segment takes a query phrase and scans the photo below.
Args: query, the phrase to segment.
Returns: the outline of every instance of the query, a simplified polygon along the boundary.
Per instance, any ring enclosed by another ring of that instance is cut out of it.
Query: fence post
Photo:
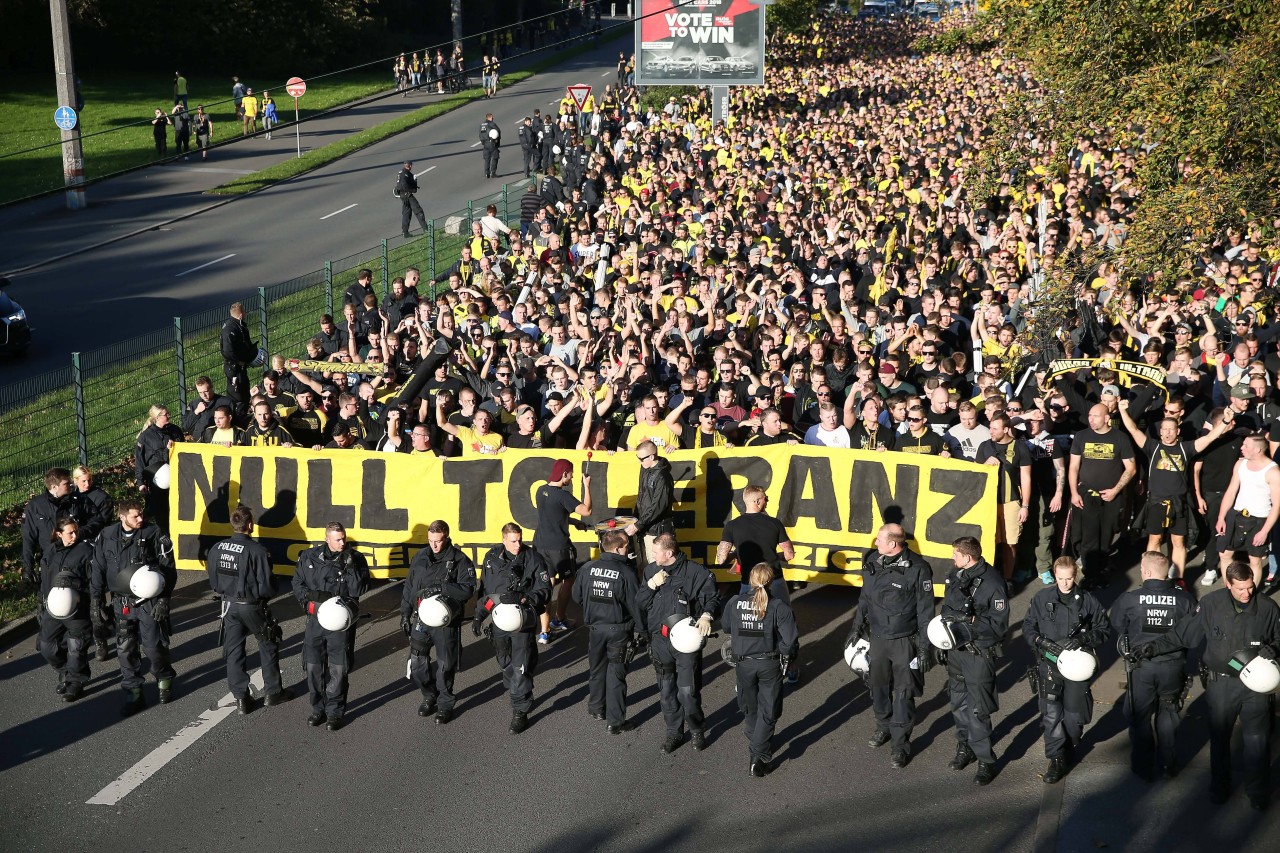
[[[185,410],[187,404],[185,348],[181,316],[174,316],[174,325],[175,343],[177,366],[177,397],[180,407]]]
[[[333,288],[332,261],[325,261],[324,273],[326,302],[326,313],[332,315],[333,311]]]
[[[268,359],[270,354],[268,330],[267,298],[266,297],[265,287],[261,286],[258,289],[258,293],[260,305],[260,346],[268,355]],[[264,364],[264,369],[269,368],[270,364]]]
[[[427,234],[427,249],[428,257],[427,264],[429,271],[429,278],[434,281],[437,275],[436,264],[436,240],[434,220],[431,220],[428,225]]]
[[[508,184],[504,183],[502,186],[502,218],[505,223],[510,218],[509,203]]]
[[[460,235],[465,239],[470,234],[471,228],[471,224],[474,220],[474,200],[468,200],[467,205],[467,212],[466,233]]]
[[[74,394],[74,398],[79,464],[88,467],[87,442],[87,433],[83,381],[80,356],[80,352],[72,352],[72,375]]]
[[[388,295],[389,289],[389,267],[388,240],[384,238],[381,242],[381,270],[382,294],[384,298]]]

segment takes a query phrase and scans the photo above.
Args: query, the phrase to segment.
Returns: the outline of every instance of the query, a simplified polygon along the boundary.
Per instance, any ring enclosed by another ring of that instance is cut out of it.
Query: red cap
[[[1204,289],[1196,289],[1193,293],[1193,299],[1197,301],[1204,299],[1206,294]]]
[[[557,459],[553,465],[550,476],[549,482],[557,482],[561,480],[566,476],[572,474],[573,470],[573,466],[570,461],[563,459]]]

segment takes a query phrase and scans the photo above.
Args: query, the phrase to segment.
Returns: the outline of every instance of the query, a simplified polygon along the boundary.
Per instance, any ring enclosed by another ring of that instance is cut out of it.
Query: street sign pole
[[[55,115],[55,121],[61,130],[64,183],[66,190],[66,206],[73,211],[86,207],[84,184],[84,166],[79,121],[75,114],[78,105],[66,0],[50,0],[50,6],[58,100],[59,104],[72,106],[60,108]],[[64,121],[63,116],[68,114],[68,120]]]
[[[723,121],[727,122],[729,115],[729,86],[711,86],[712,113],[713,126]]]
[[[286,84],[286,91],[295,99],[295,134],[297,158],[301,158],[300,135],[299,98],[305,94],[307,86],[303,79],[296,77],[291,77]]]

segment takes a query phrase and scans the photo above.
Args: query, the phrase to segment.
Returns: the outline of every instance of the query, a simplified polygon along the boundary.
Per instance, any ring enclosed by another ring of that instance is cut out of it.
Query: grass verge
[[[86,177],[92,179],[156,161],[149,121],[156,107],[171,108],[173,100],[170,81],[159,75],[121,73],[98,79],[83,75],[84,110],[80,114]],[[58,105],[54,76],[15,71],[0,78],[0,205],[63,187],[60,134],[53,121],[53,113]],[[390,89],[389,74],[361,71],[310,82],[299,114],[304,117]],[[202,102],[214,121],[214,141],[239,134],[230,103],[230,75],[190,78],[188,103],[192,111]],[[284,91],[282,81],[245,80],[260,95],[264,88],[272,91],[282,118],[293,115],[292,100]],[[169,132],[170,151],[174,140]]]

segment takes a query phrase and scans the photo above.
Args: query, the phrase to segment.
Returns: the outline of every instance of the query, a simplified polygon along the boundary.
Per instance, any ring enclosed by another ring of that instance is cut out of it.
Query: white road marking
[[[146,781],[236,710],[235,702],[231,693],[227,693],[219,701],[216,707],[205,711],[199,718],[186,726],[89,799],[85,804],[113,806]],[[260,690],[264,687],[260,668],[251,678],[251,684]]]
[[[610,76],[610,74],[615,73],[613,72],[606,72],[601,75],[602,78]]]
[[[245,170],[211,167],[191,167],[182,171],[191,171],[222,174],[243,175],[252,174],[253,170]]]
[[[321,221],[326,220],[331,217],[335,216],[352,208],[358,206],[358,203],[353,203],[341,209],[321,217]]]
[[[481,141],[477,141],[471,145],[470,148],[473,148],[478,146],[481,145]]]
[[[200,265],[177,274],[175,277],[182,277],[188,274],[216,264],[222,261],[237,256],[234,252],[212,261]]]
[[[437,168],[435,165],[433,165],[423,170],[418,174],[425,174]]]

